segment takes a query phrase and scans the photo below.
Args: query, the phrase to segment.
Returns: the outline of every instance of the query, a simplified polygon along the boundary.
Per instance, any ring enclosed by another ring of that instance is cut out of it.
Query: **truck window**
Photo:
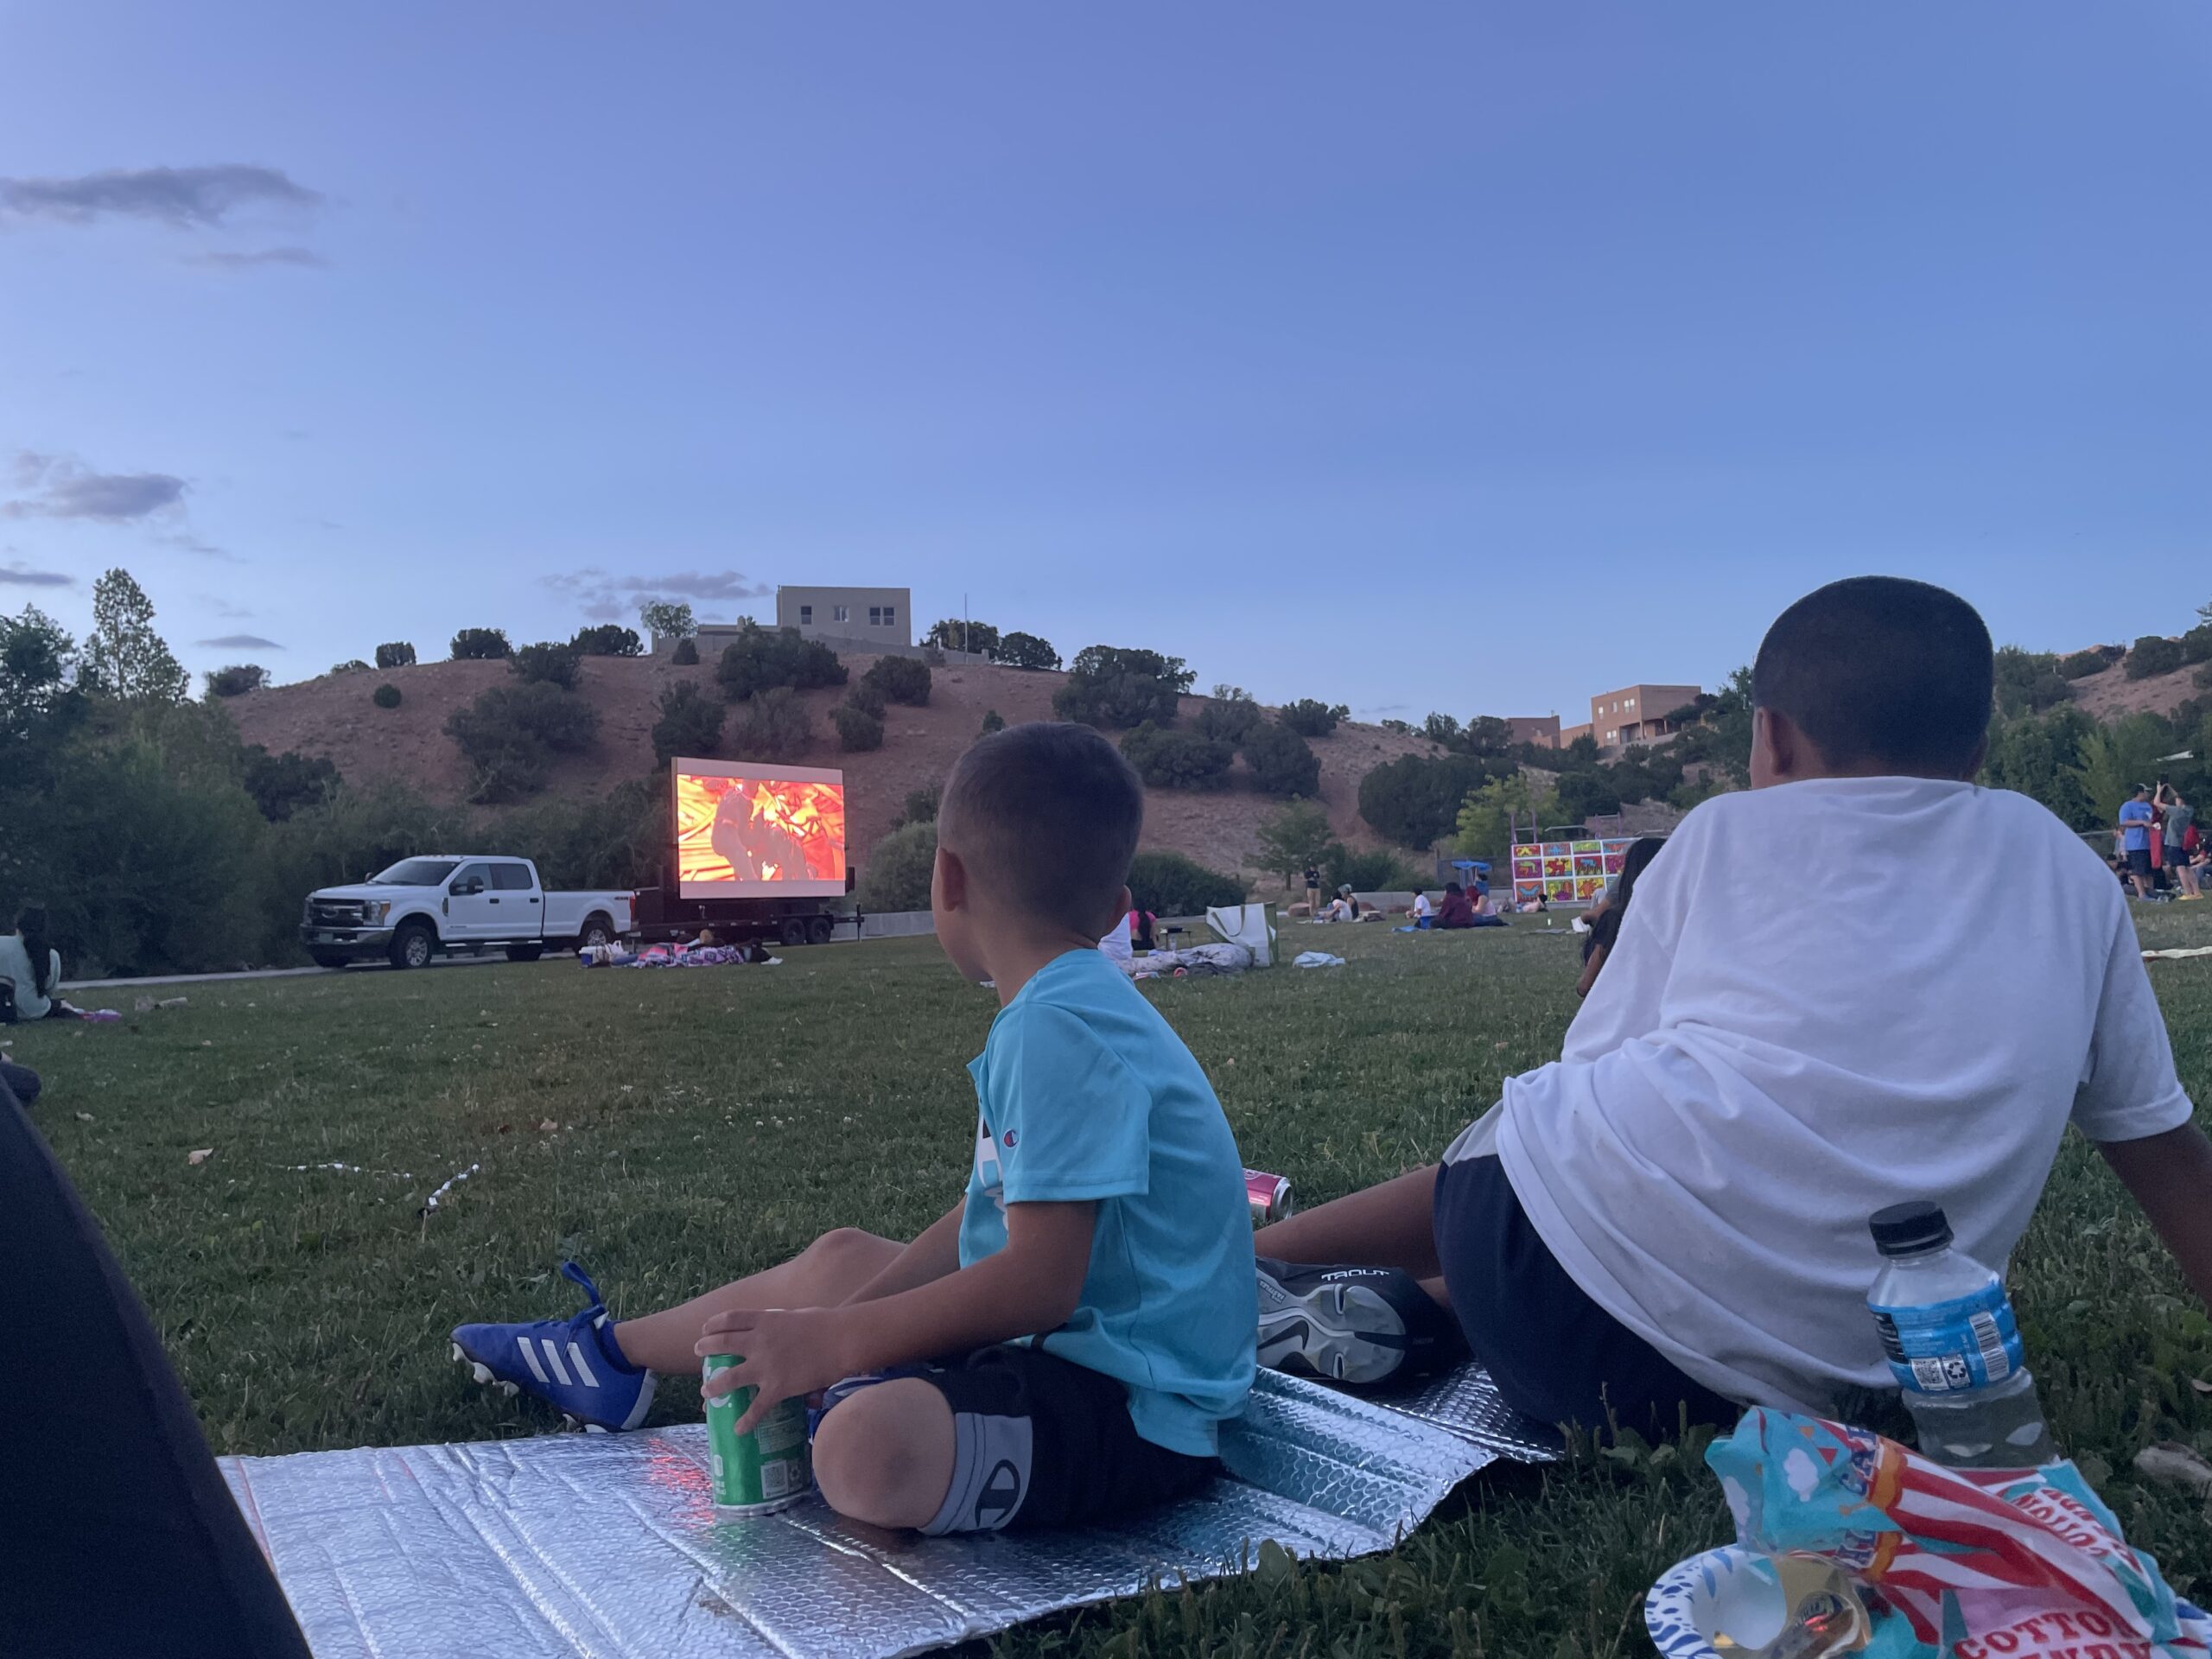
[[[413,857],[394,864],[372,879],[373,884],[417,887],[435,886],[444,881],[455,868],[456,861]]]
[[[498,891],[528,891],[533,885],[529,868],[520,863],[503,862],[492,865],[492,887]]]
[[[463,867],[454,876],[448,890],[454,892],[464,888],[474,881],[487,890],[492,887],[491,868],[484,863],[472,863]]]

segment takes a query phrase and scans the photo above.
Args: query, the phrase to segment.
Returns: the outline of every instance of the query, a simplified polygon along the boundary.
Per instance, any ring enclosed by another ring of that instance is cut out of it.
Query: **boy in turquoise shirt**
[[[1257,1297],[1247,1202],[1235,1141],[1202,1070],[1169,1027],[1095,943],[1130,906],[1125,880],[1141,823],[1142,788],[1119,752],[1088,727],[1042,722],[1008,728],[974,745],[954,769],[941,803],[931,901],[940,946],[967,978],[995,985],[1001,1007],[972,1072],[981,1109],[965,1198],[909,1245],[840,1229],[788,1262],[661,1313],[616,1325],[578,1269],[593,1304],[569,1321],[461,1327],[454,1349],[483,1381],[514,1385],[598,1427],[635,1427],[651,1403],[653,1372],[693,1369],[701,1355],[742,1353],[743,1363],[713,1378],[712,1392],[756,1383],[761,1391],[741,1429],[783,1398],[823,1394],[814,1467],[824,1499],[855,1520],[937,1533],[1081,1523],[1143,1508],[1193,1491],[1212,1471],[1218,1423],[1240,1413],[1254,1373]]]

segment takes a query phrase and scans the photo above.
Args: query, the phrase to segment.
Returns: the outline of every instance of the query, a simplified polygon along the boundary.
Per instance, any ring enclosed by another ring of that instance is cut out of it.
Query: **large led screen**
[[[672,762],[674,821],[679,895],[684,899],[833,896],[846,891],[846,822],[842,773],[835,770],[740,764],[678,758]]]

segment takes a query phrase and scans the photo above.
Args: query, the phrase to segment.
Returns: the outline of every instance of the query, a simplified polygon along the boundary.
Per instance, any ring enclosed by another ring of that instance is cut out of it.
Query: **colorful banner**
[[[1516,844],[1511,852],[1513,893],[1516,904],[1534,904],[1541,894],[1550,903],[1590,903],[1603,891],[1608,878],[1620,873],[1627,851],[1637,837],[1626,836]]]

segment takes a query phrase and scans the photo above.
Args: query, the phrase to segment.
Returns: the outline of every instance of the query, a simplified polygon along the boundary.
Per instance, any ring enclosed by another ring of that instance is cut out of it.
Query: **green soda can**
[[[758,1389],[747,1384],[706,1402],[705,1414],[711,1453],[713,1498],[719,1515],[760,1515],[788,1508],[807,1495],[811,1481],[804,1402],[796,1398],[780,1402],[751,1433],[738,1434],[734,1425],[753,1402]],[[741,1363],[741,1357],[710,1356],[703,1361],[702,1377],[708,1379]]]

